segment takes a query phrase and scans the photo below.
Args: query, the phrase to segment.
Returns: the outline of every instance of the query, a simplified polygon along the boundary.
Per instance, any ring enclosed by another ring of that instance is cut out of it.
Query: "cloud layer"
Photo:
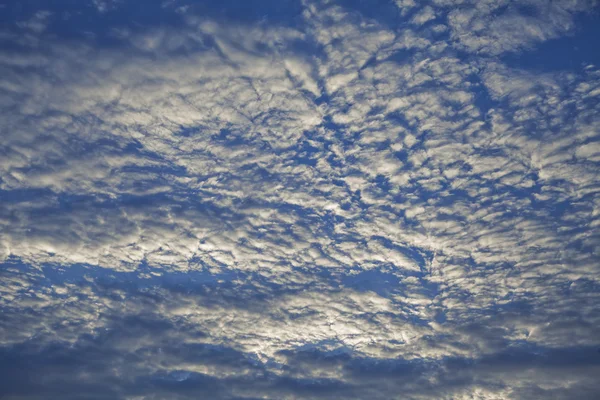
[[[575,35],[575,19],[596,9],[590,1],[432,1],[425,5],[404,0],[377,4],[378,14],[356,2],[309,1],[289,4],[294,16],[235,19],[229,9],[217,14],[195,5],[164,2],[161,9],[180,18],[180,24],[124,24],[80,36],[52,33],[55,22],[75,17],[53,10],[37,10],[1,31],[0,72],[0,227],[1,293],[0,346],[2,375],[11,377],[0,388],[10,398],[117,398],[130,399],[245,398],[397,398],[429,399],[592,398],[600,389],[594,379],[598,372],[600,220],[600,68],[588,62],[574,70],[536,70],[505,61],[507,56],[564,35]],[[119,2],[93,2],[98,20],[129,6]]]

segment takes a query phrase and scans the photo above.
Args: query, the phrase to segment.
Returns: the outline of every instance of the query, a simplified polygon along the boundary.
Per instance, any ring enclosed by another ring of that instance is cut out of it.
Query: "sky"
[[[600,140],[600,8],[596,0],[43,0],[0,0],[0,392],[1,400],[404,399],[413,400],[600,399]]]

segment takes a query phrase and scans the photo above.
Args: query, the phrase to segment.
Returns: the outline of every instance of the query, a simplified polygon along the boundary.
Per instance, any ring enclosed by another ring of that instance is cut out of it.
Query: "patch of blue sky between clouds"
[[[188,399],[288,399],[345,398],[474,399],[594,398],[600,389],[595,379],[600,367],[599,259],[600,69],[593,42],[599,15],[596,1],[497,0],[353,1],[147,2],[97,0],[86,2],[0,2],[0,361],[0,394],[9,398]]]

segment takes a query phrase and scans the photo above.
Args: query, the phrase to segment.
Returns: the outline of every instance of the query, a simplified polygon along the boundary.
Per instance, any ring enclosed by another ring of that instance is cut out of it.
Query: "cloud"
[[[592,393],[598,361],[590,347],[542,347],[524,343],[505,346],[502,323],[495,327],[474,323],[445,332],[443,341],[435,340],[429,328],[404,321],[394,326],[394,307],[389,301],[371,293],[360,294],[350,290],[314,293],[285,293],[273,288],[262,295],[240,283],[228,287],[215,281],[197,285],[191,293],[176,282],[156,287],[152,278],[132,275],[112,277],[90,267],[64,271],[68,279],[48,270],[40,271],[14,264],[3,268],[3,289],[12,281],[17,297],[4,305],[2,370],[12,379],[3,380],[2,391],[17,397],[43,390],[45,394],[66,391],[82,395],[94,393],[101,398],[128,398],[132,396],[171,395],[192,398],[200,390],[217,398],[231,398],[235,396],[274,397],[297,395],[316,398],[345,397],[360,398],[370,393],[380,399],[402,390],[411,398],[446,396],[450,398],[479,393],[491,396],[510,397],[527,392]],[[463,345],[496,346],[478,355],[461,351]],[[399,357],[390,352],[393,342],[402,342],[406,348]],[[32,297],[27,288],[39,286],[48,288]],[[453,342],[459,332],[469,336],[469,340]],[[265,376],[269,378],[260,386],[249,384]],[[387,328],[395,339],[381,337]],[[379,347],[386,352],[367,354]],[[66,375],[78,378],[65,382]],[[36,346],[25,344],[34,339]],[[99,381],[113,384],[98,386]],[[15,343],[9,347],[6,339]]]
[[[461,2],[461,7],[453,9],[448,12],[448,24],[452,31],[451,37],[457,42],[459,48],[472,52],[497,55],[509,51],[515,51],[530,47],[540,42],[555,38],[572,30],[574,26],[574,19],[577,14],[591,10],[597,4],[593,1],[576,1],[552,2],[532,0],[524,2],[503,1]],[[455,6],[457,2],[444,0],[435,2],[445,8]]]
[[[1,36],[13,46],[0,54],[0,100],[3,140],[0,149],[0,258],[2,262],[0,346],[8,379],[1,390],[18,399],[43,393],[65,394],[65,375],[78,377],[67,392],[106,398],[193,398],[199,392],[210,398],[387,398],[401,392],[409,398],[479,398],[589,397],[594,393],[599,315],[593,305],[598,301],[598,133],[600,73],[593,64],[574,70],[543,73],[504,64],[500,56],[570,32],[575,14],[589,10],[591,3],[461,3],[437,1],[419,9],[413,2],[398,2],[398,26],[349,4],[305,2],[295,24],[237,21],[187,11],[180,26],[113,29],[109,47],[87,39],[64,41],[35,28],[36,42]]]
[[[92,0],[93,5],[99,13],[104,13],[114,9],[117,8],[120,2],[119,0]]]
[[[18,22],[17,25],[21,28],[31,31],[38,34],[43,32],[47,29],[48,21],[53,14],[49,11],[42,10],[36,12],[32,17],[25,21]]]
[[[415,15],[411,18],[411,23],[418,25],[422,25],[436,18],[434,9],[431,7],[427,6],[422,9]]]

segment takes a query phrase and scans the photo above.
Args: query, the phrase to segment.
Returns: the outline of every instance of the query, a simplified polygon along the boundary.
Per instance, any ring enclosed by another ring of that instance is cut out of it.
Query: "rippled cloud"
[[[514,55],[532,54],[562,37],[584,42],[576,22],[597,18],[595,1],[431,1],[426,4],[400,0],[393,2],[323,1],[253,2],[248,5],[170,2],[150,4],[146,15],[126,1],[95,1],[75,9],[52,8],[23,11],[8,5],[13,20],[0,30],[0,262],[0,369],[4,378],[0,391],[10,398],[219,399],[290,398],[412,398],[417,399],[594,398],[598,390],[600,320],[598,276],[600,207],[600,70],[593,55],[576,68],[538,68],[514,61]],[[81,27],[82,17],[95,22]]]

